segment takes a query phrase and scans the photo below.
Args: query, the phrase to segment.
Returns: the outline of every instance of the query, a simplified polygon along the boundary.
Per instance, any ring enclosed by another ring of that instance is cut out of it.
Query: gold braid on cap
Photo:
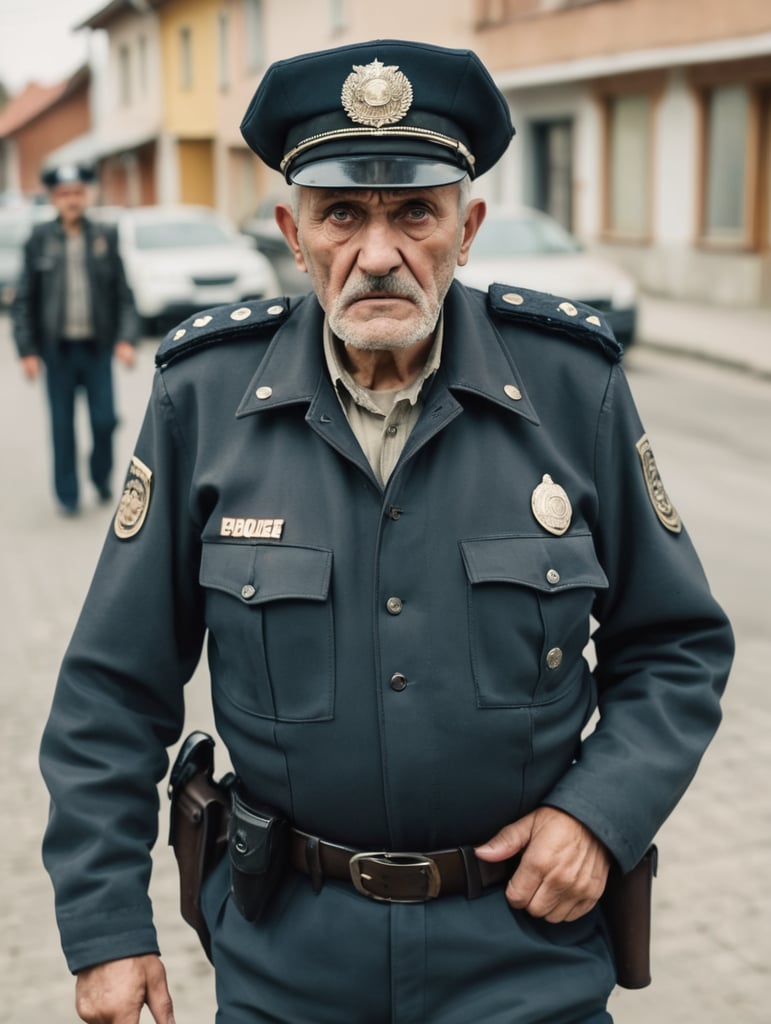
[[[474,167],[475,157],[461,141],[431,130],[415,127],[404,126],[397,128],[385,128],[375,129],[361,128],[339,129],[314,135],[302,141],[285,154],[279,167],[283,173],[288,165],[299,153],[322,143],[339,139],[362,137],[398,137],[411,138],[430,142],[458,152],[468,163],[470,167]]]

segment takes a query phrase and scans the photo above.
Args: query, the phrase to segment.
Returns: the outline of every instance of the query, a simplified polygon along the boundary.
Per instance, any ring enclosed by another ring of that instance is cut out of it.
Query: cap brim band
[[[315,161],[290,169],[289,176],[291,182],[305,187],[328,188],[427,188],[456,183],[465,177],[467,172],[464,168],[452,164],[411,157],[349,157]]]

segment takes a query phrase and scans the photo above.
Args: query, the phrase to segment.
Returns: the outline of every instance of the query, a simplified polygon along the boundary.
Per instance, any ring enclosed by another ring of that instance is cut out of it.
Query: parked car
[[[241,223],[240,230],[255,241],[258,250],[270,260],[278,277],[282,293],[288,296],[301,295],[311,290],[307,275],[297,267],[294,257],[276,222],[274,214],[275,206],[280,202],[288,202],[287,196],[272,196],[263,200],[252,214]]]
[[[206,307],[279,295],[280,290],[276,275],[268,259],[254,248],[254,243],[236,230],[228,220],[207,207],[178,205],[128,208],[119,212],[107,211],[101,219],[115,219],[127,278],[133,293],[138,313],[151,330],[161,318],[182,318]]]
[[[0,308],[9,308],[13,301],[22,264],[24,245],[35,223],[54,218],[57,213],[52,206],[31,204],[10,206],[0,208]]]
[[[555,220],[543,212],[526,207],[511,209],[491,208],[474,240],[467,265],[456,270],[456,277],[465,284],[485,290],[494,282],[538,290],[589,304],[602,313],[623,345],[628,347],[634,340],[637,315],[637,286],[633,278],[619,266],[591,254]]]

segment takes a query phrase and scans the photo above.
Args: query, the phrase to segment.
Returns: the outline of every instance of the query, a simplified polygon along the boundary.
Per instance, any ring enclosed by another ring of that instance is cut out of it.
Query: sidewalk
[[[720,364],[771,380],[771,308],[730,308],[640,294],[637,344]]]

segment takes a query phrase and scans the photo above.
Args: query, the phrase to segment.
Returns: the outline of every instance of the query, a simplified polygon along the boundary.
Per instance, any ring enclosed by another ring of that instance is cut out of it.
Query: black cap
[[[481,175],[501,157],[514,134],[508,104],[479,58],[471,51],[398,40],[379,40],[301,55],[272,64],[267,71],[250,104],[240,127],[248,146],[271,167],[282,172],[287,181],[311,187],[431,187]]]
[[[45,168],[41,171],[41,181],[47,188],[53,188],[58,185],[78,183],[90,183],[94,181],[95,175],[93,168],[87,166],[74,164],[63,164],[58,166]]]

